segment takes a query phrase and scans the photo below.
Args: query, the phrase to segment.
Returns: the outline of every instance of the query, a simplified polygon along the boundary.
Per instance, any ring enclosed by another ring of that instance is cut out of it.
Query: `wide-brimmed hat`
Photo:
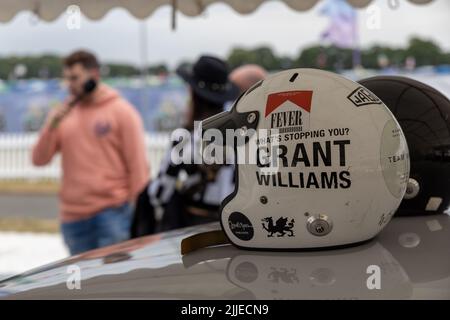
[[[229,81],[229,69],[227,63],[220,59],[212,56],[205,56],[200,57],[196,63],[192,66],[183,65],[176,70],[176,73],[189,84],[195,93],[206,100],[219,104],[234,100],[239,95],[239,90],[236,85]]]

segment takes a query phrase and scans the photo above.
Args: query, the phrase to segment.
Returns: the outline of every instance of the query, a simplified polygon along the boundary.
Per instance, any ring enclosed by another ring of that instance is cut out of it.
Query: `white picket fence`
[[[31,159],[31,151],[32,147],[36,141],[37,137],[37,133],[20,133],[14,134],[8,133],[4,133],[0,135],[0,180],[14,180],[18,179],[41,180],[58,180],[61,176],[60,159],[59,155],[55,156],[50,164],[42,167],[37,167],[32,164]],[[159,169],[160,162],[166,151],[169,145],[169,134],[163,133],[147,133],[145,138],[147,154],[147,157],[150,163],[152,177],[156,175]]]

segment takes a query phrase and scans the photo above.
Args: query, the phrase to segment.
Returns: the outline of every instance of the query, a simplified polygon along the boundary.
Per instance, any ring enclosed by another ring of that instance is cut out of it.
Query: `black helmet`
[[[396,215],[418,215],[438,213],[442,213],[449,208],[450,199],[450,101],[442,93],[423,83],[409,78],[397,76],[375,76],[358,82],[371,91],[386,104],[398,120],[408,143],[410,159],[410,177],[405,195]]]

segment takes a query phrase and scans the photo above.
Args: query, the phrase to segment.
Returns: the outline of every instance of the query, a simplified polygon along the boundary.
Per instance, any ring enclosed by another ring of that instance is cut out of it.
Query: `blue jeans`
[[[130,229],[132,217],[132,209],[130,204],[126,203],[119,207],[106,208],[90,218],[74,222],[64,223],[60,226],[64,240],[69,249],[71,255],[121,242],[130,238]]]

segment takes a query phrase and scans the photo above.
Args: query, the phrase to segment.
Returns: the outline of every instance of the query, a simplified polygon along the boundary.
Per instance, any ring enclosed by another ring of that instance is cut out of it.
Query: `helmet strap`
[[[214,230],[216,231],[203,232],[186,238],[181,241],[181,254],[184,255],[199,249],[208,247],[213,246],[221,245],[230,243],[230,241],[222,230]]]

